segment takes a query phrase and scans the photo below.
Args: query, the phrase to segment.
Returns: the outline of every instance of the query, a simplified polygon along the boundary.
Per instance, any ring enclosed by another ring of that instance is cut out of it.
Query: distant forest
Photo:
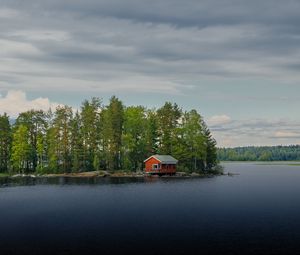
[[[143,170],[143,160],[153,154],[170,154],[179,160],[178,169],[184,171],[200,171],[212,169],[217,163],[217,154],[216,143],[202,117],[196,110],[184,111],[175,104],[167,102],[159,109],[148,109],[142,106],[131,106],[127,107],[117,98],[113,95],[108,105],[103,105],[99,98],[93,98],[83,102],[80,109],[76,113],[70,106],[59,106],[53,113],[50,109],[48,112],[33,110],[21,113],[19,115],[12,125],[9,118],[6,114],[0,115],[0,171],[14,173],[61,173],[100,170],[127,170],[132,171]]]
[[[288,146],[276,146],[254,147],[255,146],[249,147],[225,148],[219,148],[217,153],[219,161],[296,161],[300,160],[300,145],[292,145]]]

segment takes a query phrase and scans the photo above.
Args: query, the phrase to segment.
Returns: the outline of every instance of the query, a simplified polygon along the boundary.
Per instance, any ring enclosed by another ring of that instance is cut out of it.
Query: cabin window
[[[158,164],[153,164],[152,167],[153,170],[157,170],[161,168],[159,167],[162,165]]]

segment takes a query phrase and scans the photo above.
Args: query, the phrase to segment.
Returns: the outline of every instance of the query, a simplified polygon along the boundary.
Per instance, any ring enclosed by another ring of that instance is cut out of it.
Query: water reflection
[[[96,185],[115,184],[119,184],[142,183],[154,183],[159,181],[166,182],[173,181],[171,182],[181,181],[189,179],[199,179],[194,177],[166,177],[168,176],[160,177],[152,176],[142,177],[31,177],[4,177],[0,178],[0,187],[17,186],[45,185]]]
[[[183,180],[188,178],[179,178],[169,177],[171,178],[166,177],[162,178],[154,177],[104,177],[106,178],[100,177],[93,177],[89,178],[85,177],[35,177],[37,178],[29,177],[17,177],[13,178],[9,177],[0,178],[0,187],[17,186],[45,185],[94,185],[117,184],[141,183],[154,183],[160,181],[166,182],[171,181],[178,181]]]

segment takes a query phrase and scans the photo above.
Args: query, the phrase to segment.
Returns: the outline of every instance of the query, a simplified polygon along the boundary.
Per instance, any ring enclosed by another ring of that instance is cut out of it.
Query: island
[[[212,135],[203,118],[195,109],[185,111],[175,103],[167,102],[161,107],[157,109],[149,109],[143,106],[126,106],[116,97],[112,95],[108,105],[104,105],[101,99],[96,97],[83,102],[80,109],[75,109],[69,106],[58,106],[55,111],[32,110],[20,113],[15,120],[6,114],[0,115],[0,176],[11,176],[15,177],[30,176],[35,177],[40,176],[49,177],[53,176],[82,177],[132,176],[139,177],[149,176],[150,172],[145,172],[145,160],[154,155],[163,155],[176,158],[176,169],[171,165],[164,165],[169,169],[164,172],[169,175],[180,176],[201,176],[218,174],[222,173],[221,168],[218,164],[216,142]],[[161,164],[156,164],[157,175],[162,175]]]

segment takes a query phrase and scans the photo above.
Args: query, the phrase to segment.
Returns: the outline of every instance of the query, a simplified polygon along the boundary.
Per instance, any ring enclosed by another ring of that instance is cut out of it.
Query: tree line
[[[93,98],[82,103],[80,110],[75,112],[70,106],[58,106],[55,111],[30,110],[20,114],[12,125],[7,114],[0,115],[0,172],[39,173],[62,173],[101,170],[126,170],[135,171],[143,169],[143,160],[154,154],[170,154],[179,160],[179,169],[183,171],[201,171],[210,169],[216,165],[217,161],[216,143],[200,114],[196,110],[184,111],[175,104],[167,102],[159,109],[148,109],[142,106],[131,106],[127,107],[114,95],[110,100],[108,105],[103,105],[99,98]]]
[[[226,148],[219,148],[217,152],[218,158],[221,161],[296,161],[300,160],[300,145],[291,145],[289,146],[270,146],[258,147],[252,146],[248,147]]]

